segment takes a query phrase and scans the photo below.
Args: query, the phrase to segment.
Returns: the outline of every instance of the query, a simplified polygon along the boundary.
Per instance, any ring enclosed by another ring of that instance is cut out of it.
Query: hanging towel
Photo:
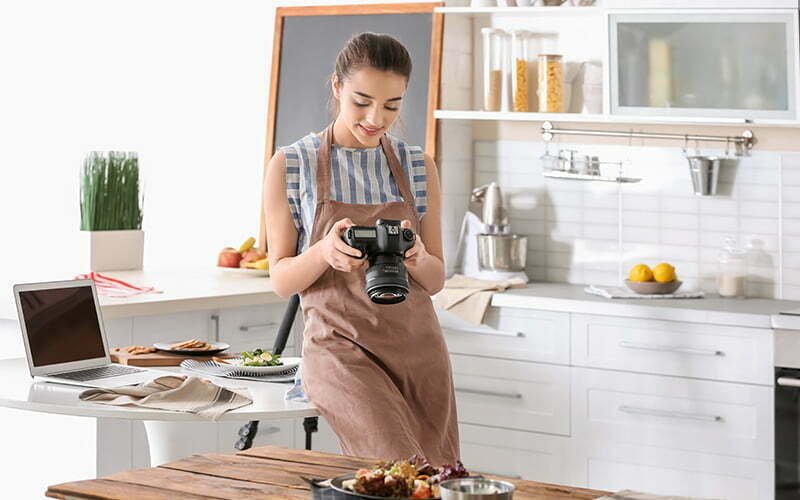
[[[195,377],[175,376],[162,376],[148,382],[133,386],[128,386],[112,389],[89,389],[78,395],[81,400],[117,406],[136,406],[153,409],[191,413],[215,421],[228,411],[252,404],[252,399],[246,389],[228,389],[217,385],[209,381]]]
[[[126,298],[142,294],[151,293],[163,293],[153,287],[144,287],[133,285],[122,280],[104,275],[94,271],[87,274],[81,274],[75,277],[75,279],[89,279],[93,280],[100,295],[112,298]]]
[[[434,297],[434,305],[439,308],[450,312],[473,324],[482,324],[486,312],[491,302],[492,296],[497,292],[501,292],[510,288],[521,288],[527,286],[522,278],[513,278],[502,281],[491,281],[469,278],[459,274],[455,274],[445,282],[443,290]]]

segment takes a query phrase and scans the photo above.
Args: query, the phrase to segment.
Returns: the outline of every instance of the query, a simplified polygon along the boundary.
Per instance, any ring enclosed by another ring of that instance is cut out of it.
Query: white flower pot
[[[110,230],[108,231],[83,231],[85,242],[84,246],[89,257],[89,270],[94,271],[127,270],[139,270],[143,267],[144,230]]]

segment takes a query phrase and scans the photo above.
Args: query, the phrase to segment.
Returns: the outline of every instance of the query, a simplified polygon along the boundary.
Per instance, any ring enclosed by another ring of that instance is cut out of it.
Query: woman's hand
[[[336,270],[344,272],[350,272],[358,269],[367,264],[367,258],[362,258],[361,251],[348,245],[343,240],[341,236],[344,231],[351,226],[355,225],[349,218],[345,218],[338,221],[332,226],[328,233],[322,241],[322,257],[330,266]]]
[[[415,234],[414,245],[405,252],[405,256],[404,265],[410,270],[414,270],[430,257],[430,255],[427,251],[425,246],[419,234]],[[401,223],[401,227],[411,229],[412,226],[410,220],[403,220]]]

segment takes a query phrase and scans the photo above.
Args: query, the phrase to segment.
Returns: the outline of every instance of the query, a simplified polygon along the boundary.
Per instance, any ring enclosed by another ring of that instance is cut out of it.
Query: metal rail
[[[573,135],[607,137],[638,138],[646,138],[668,140],[683,140],[685,148],[689,141],[702,142],[718,142],[735,145],[736,154],[740,156],[752,149],[756,142],[754,135],[751,130],[745,130],[740,136],[723,136],[661,133],[626,131],[615,131],[572,129],[563,129],[555,128],[551,122],[545,121],[541,126],[543,140],[550,142],[555,135]]]

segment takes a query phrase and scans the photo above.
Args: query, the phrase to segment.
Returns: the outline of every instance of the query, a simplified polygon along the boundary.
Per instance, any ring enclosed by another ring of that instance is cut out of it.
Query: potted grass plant
[[[132,152],[109,151],[111,152],[91,152],[85,158],[81,173],[80,200],[81,230],[85,232],[89,256],[89,266],[92,271],[123,270],[141,269],[143,261],[144,233],[141,228],[143,217],[142,209],[143,198],[140,192],[140,180],[137,154]]]

